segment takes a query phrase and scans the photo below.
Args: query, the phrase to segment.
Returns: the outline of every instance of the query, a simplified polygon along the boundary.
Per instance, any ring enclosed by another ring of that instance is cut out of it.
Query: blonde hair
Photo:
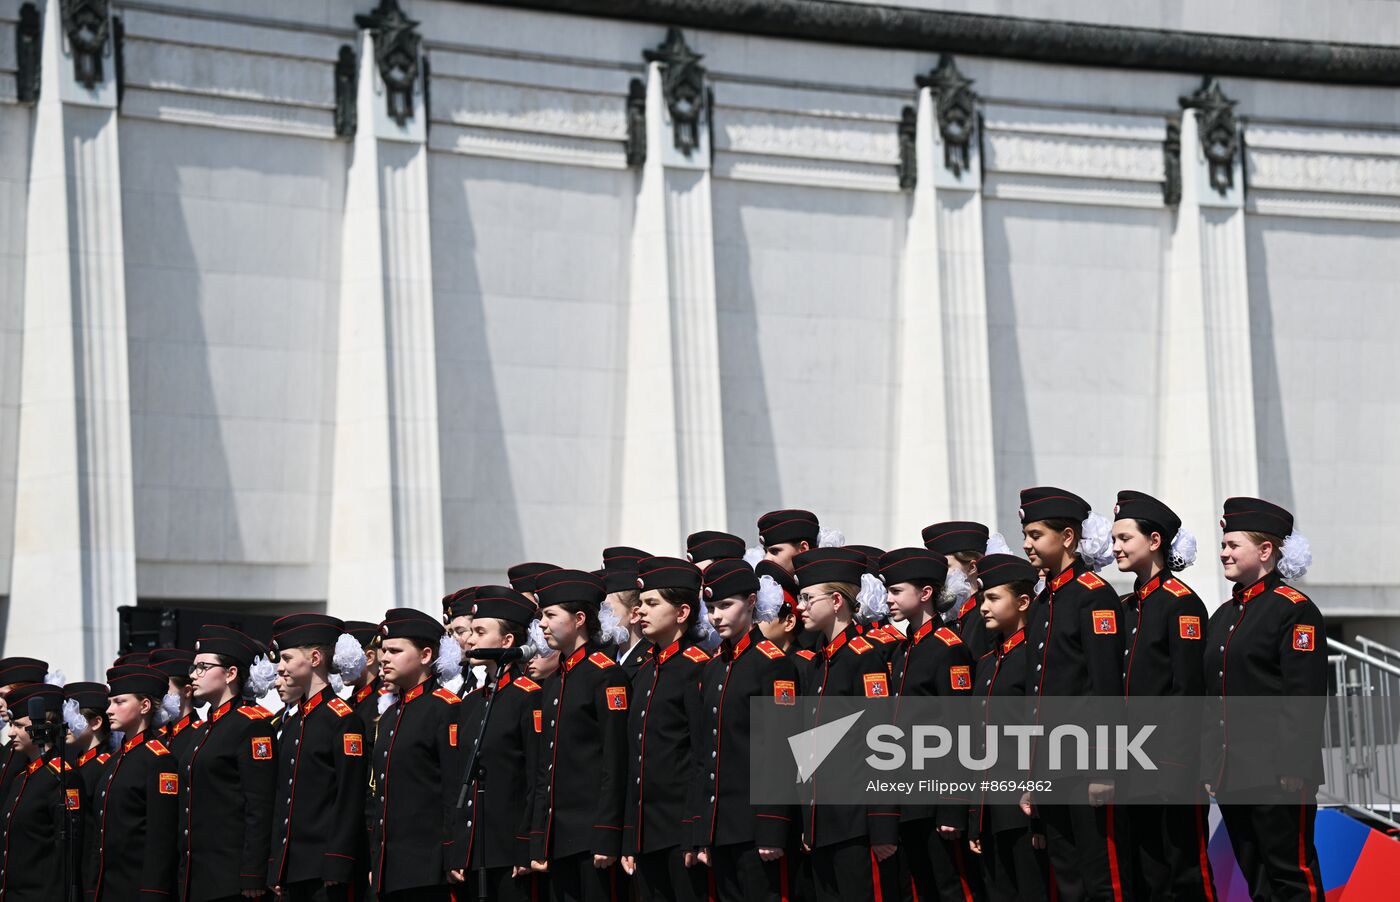
[[[959,551],[951,554],[956,560],[965,565],[972,565],[977,563],[984,555],[981,553],[973,551]]]
[[[856,584],[841,582],[827,582],[810,587],[821,592],[839,594],[846,600],[846,610],[851,617],[855,617],[858,594],[860,590]]]
[[[641,589],[625,589],[612,594],[617,595],[624,605],[630,609],[634,609],[640,605]]]
[[[1273,534],[1254,531],[1243,531],[1244,535],[1255,545],[1270,544],[1273,551],[1266,565],[1270,570],[1277,566],[1281,549],[1285,540]]]

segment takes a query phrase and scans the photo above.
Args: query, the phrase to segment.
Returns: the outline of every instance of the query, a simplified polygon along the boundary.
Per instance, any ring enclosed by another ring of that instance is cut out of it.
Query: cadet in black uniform
[[[153,723],[170,680],[163,671],[147,666],[127,665],[108,670],[109,703],[106,712],[114,728],[126,737],[103,772],[92,806],[95,824],[95,902],[170,899],[176,892],[177,851],[175,839],[179,822],[179,761],[157,736]]]
[[[0,853],[0,900],[7,902],[48,902],[65,898],[70,887],[80,887],[79,853],[83,847],[83,813],[88,805],[80,778],[62,756],[62,715],[63,693],[60,687],[43,683],[30,683],[10,690],[7,697],[11,720],[11,750],[22,763],[0,811],[0,831],[3,835],[3,849]],[[52,739],[40,746],[33,734],[47,725]],[[43,711],[43,722],[35,724],[30,713],[31,702]],[[59,845],[60,832],[66,828],[68,838],[66,850]]]
[[[1027,696],[1100,696],[1122,700],[1124,643],[1120,600],[1108,583],[1094,573],[1080,552],[1085,522],[1092,512],[1087,502],[1062,488],[1040,487],[1021,491],[1021,515],[1025,549],[1032,565],[1047,571],[1047,585],[1032,607],[1026,633],[1031,660],[1027,676]],[[1130,858],[1125,854],[1127,827],[1112,805],[1114,788],[1112,775],[1091,774],[1086,787],[1071,784],[1065,776],[1055,777],[1054,803],[1038,806],[1046,830],[1047,848],[1060,898],[1066,902],[1084,899],[1120,899],[1130,886]]]
[[[347,685],[350,691],[347,699],[368,731],[367,739],[369,747],[373,746],[373,728],[379,717],[378,696],[383,684],[379,676],[378,646],[380,633],[378,624],[353,620],[344,622],[346,633],[360,643],[366,663],[358,679]]]
[[[955,725],[963,715],[962,707],[935,704],[933,700],[971,697],[973,660],[958,634],[943,624],[936,610],[948,571],[943,556],[921,548],[900,548],[882,555],[879,563],[880,577],[887,587],[890,608],[899,612],[907,623],[908,639],[896,660],[892,684],[893,693],[900,699],[919,697],[917,722]],[[966,830],[969,799],[946,798],[935,804],[904,805],[900,807],[900,846],[919,898],[964,901],[980,894],[980,873],[965,860],[963,835]],[[901,708],[896,705],[896,719],[902,721]]]
[[[947,521],[930,525],[922,530],[922,539],[927,549],[943,556],[950,572],[957,570],[971,583],[977,579],[979,559],[991,550],[988,546],[991,532],[986,525],[969,521]],[[949,626],[958,632],[974,661],[979,659],[994,647],[995,639],[987,635],[977,599],[971,593],[957,609],[948,611],[945,617]]]
[[[794,570],[794,560],[798,554],[817,548],[820,531],[819,521],[814,513],[804,510],[793,509],[769,512],[759,517],[757,522],[759,545],[765,550],[765,559],[772,561],[790,572]]]
[[[1157,499],[1140,492],[1126,490],[1118,493],[1113,530],[1114,550],[1119,570],[1135,574],[1134,591],[1123,598],[1124,627],[1127,637],[1124,685],[1126,696],[1130,699],[1158,697],[1200,698],[1204,691],[1204,627],[1207,621],[1206,605],[1173,573],[1195,562],[1195,541],[1172,510]],[[1127,786],[1118,787],[1118,799],[1132,802],[1121,809],[1129,819],[1134,863],[1134,895],[1136,899],[1215,900],[1215,894],[1208,856],[1208,802],[1199,780],[1199,736],[1191,730],[1173,730],[1156,737],[1150,753],[1159,770],[1132,774]]]
[[[148,664],[166,675],[169,684],[159,704],[165,715],[157,717],[157,736],[178,760],[183,760],[203,724],[194,710],[193,691],[190,669],[194,661],[194,654],[183,649],[161,648],[149,652]]]
[[[651,557],[639,562],[636,584],[641,591],[638,622],[654,650],[650,666],[643,667],[636,680],[629,718],[628,776],[621,863],[625,872],[634,875],[641,902],[695,902],[707,897],[708,871],[696,858],[695,828],[710,781],[708,762],[701,760],[699,743],[704,724],[699,678],[710,656],[695,643],[695,622],[702,614],[700,599],[701,572],[694,564],[672,557]]]
[[[821,638],[819,633],[807,629],[798,602],[799,589],[791,573],[773,561],[761,560],[753,567],[758,582],[756,610],[762,609],[772,612],[763,617],[756,616],[758,627],[764,638],[771,642],[793,661],[798,681],[798,696],[814,695],[819,684],[821,665],[816,651],[802,646],[799,640],[806,632]]]
[[[851,619],[862,572],[867,572],[865,555],[843,548],[822,548],[800,553],[795,559],[795,578],[801,588],[798,605],[808,623],[827,640],[820,654],[821,670],[816,692],[822,697],[843,696],[887,697],[891,694],[889,670],[872,644],[859,635]],[[897,852],[899,812],[894,807],[821,804],[822,781],[840,778],[818,774],[812,778],[812,801],[804,817],[804,845],[810,850],[816,897],[825,900],[868,900],[898,897],[898,870],[893,861],[881,866]],[[819,698],[812,712],[812,728],[824,722]]]
[[[97,785],[107,763],[111,760],[110,747],[112,736],[106,713],[108,688],[105,684],[89,682],[74,682],[63,685],[65,717],[68,729],[64,759],[77,773],[83,785],[85,799],[96,799]],[[94,805],[84,807],[84,847],[81,853],[82,883],[84,894],[91,895],[95,880],[97,828]],[[75,712],[70,712],[74,704],[79,709]]]
[[[606,634],[610,628],[616,635],[603,636],[604,641],[612,643],[610,653],[633,681],[651,660],[652,644],[643,634],[637,619],[637,610],[640,604],[640,592],[636,585],[638,562],[652,555],[639,549],[622,546],[606,548],[603,553],[603,568],[599,574],[607,594],[600,610],[600,625]]]
[[[1302,576],[1310,559],[1305,540],[1294,533],[1292,514],[1277,505],[1255,498],[1231,498],[1225,502],[1221,559],[1227,579],[1236,584],[1231,600],[1217,609],[1208,622],[1204,664],[1207,695],[1221,699],[1219,726],[1204,737],[1206,783],[1215,794],[1234,852],[1253,899],[1320,900],[1324,892],[1314,840],[1317,788],[1322,779],[1323,697],[1328,693],[1324,618],[1311,598],[1284,581]],[[1290,698],[1276,732],[1231,729],[1231,697],[1259,697]],[[1239,794],[1249,794],[1252,804],[1234,801]]]
[[[707,781],[693,842],[713,876],[715,896],[721,902],[778,901],[790,898],[795,876],[790,870],[791,857],[797,845],[798,811],[791,805],[754,805],[751,801],[751,708],[753,699],[795,713],[799,694],[795,664],[781,648],[765,638],[755,618],[759,576],[741,559],[724,559],[713,562],[704,572],[704,597],[708,616],[723,641],[716,655],[704,667],[701,684],[705,722],[700,731],[700,762],[707,762]],[[777,608],[766,613],[776,619]]]
[[[302,613],[279,618],[273,625],[273,651],[277,655],[279,674],[299,702],[283,721],[279,747],[272,836],[268,866],[268,882],[285,902],[349,900],[357,871],[368,863],[359,853],[363,823],[368,749],[366,728],[352,707],[335,694],[329,683],[333,669],[350,682],[358,677],[363,660],[358,654],[345,664],[348,672],[335,669],[337,644],[345,634],[343,621],[322,614]]]
[[[686,543],[686,559],[697,566],[703,573],[712,562],[723,560],[743,560],[746,550],[745,543],[741,537],[721,531],[700,531],[688,535]]]
[[[439,650],[445,637],[441,621],[416,609],[396,608],[388,610],[381,626],[380,671],[394,692],[384,695],[372,763],[372,793],[367,814],[372,827],[370,846],[371,881],[380,902],[449,900],[448,880],[455,856],[452,848],[458,814],[456,802],[465,763],[465,746],[458,721],[459,696],[440,686],[436,673]]]
[[[452,880],[465,883],[466,896],[482,902],[530,902],[534,895],[536,877],[530,873],[530,801],[534,796],[543,721],[541,686],[523,673],[523,661],[502,664],[485,658],[484,688],[465,699],[459,710],[459,736],[466,747],[468,764],[474,747],[480,755],[480,774],[468,785],[464,806],[457,816],[459,834],[455,843]],[[528,642],[528,626],[534,620],[535,604],[519,592],[504,586],[489,585],[476,588],[468,650],[524,648]],[[482,735],[482,722],[488,700],[492,706]]]
[[[471,636],[471,614],[475,601],[476,586],[470,586],[458,590],[442,598],[443,612],[443,620],[448,634],[458,645],[463,652],[463,662],[460,684],[455,681],[446,687],[455,691],[459,698],[464,698],[479,687],[477,677],[477,667],[465,655]]]
[[[979,612],[988,627],[987,635],[996,646],[977,661],[974,692],[982,698],[982,727],[1004,721],[1020,722],[1026,712],[1021,702],[1026,689],[1026,673],[1029,656],[1024,631],[1039,571],[1022,558],[1007,554],[988,554],[978,562]],[[1048,867],[1044,853],[1045,840],[1038,822],[1031,820],[1018,804],[988,804],[984,800],[973,807],[969,825],[969,846],[977,855],[987,898],[993,902],[1040,902],[1048,897]]]
[[[268,691],[274,671],[260,643],[236,629],[208,624],[201,630],[191,671],[196,701],[209,704],[209,720],[189,748],[188,757],[182,761],[178,889],[184,902],[264,897],[267,889],[266,869],[271,830],[271,814],[276,768],[276,745],[268,711],[246,699],[256,699]]]
[[[510,587],[523,594],[534,603],[538,604],[536,593],[538,576],[561,569],[558,565],[541,562],[528,562],[512,566],[506,571]]]
[[[28,657],[7,657],[0,660],[0,713],[11,721],[23,712],[8,711],[7,699],[10,692],[15,689],[44,682],[49,670],[48,663]],[[11,743],[0,757],[0,801],[5,800],[15,779],[30,763],[18,754]]]
[[[611,899],[616,889],[626,790],[628,714],[631,702],[628,676],[596,641],[598,611],[605,595],[602,581],[592,574],[574,570],[558,570],[539,577],[537,587],[544,637],[562,658],[560,671],[544,685],[544,728],[531,831],[532,869],[548,871],[551,896],[558,902]]]
[[[854,621],[858,633],[874,644],[889,668],[893,668],[895,659],[903,653],[906,636],[890,622],[897,613],[889,609],[888,594],[881,585],[876,604],[877,609],[866,610],[863,599],[858,599],[856,615]],[[861,553],[866,557],[866,573],[878,579],[880,572],[880,560],[885,550],[868,545],[851,543],[840,547]],[[866,589],[864,581],[860,587]]]

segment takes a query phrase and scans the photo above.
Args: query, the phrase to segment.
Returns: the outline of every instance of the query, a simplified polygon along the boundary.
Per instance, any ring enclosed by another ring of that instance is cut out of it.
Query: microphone
[[[493,661],[499,663],[509,663],[517,661],[528,661],[538,656],[538,650],[532,645],[528,644],[516,647],[471,649],[465,653],[469,659]]]
[[[47,717],[46,707],[42,698],[30,698],[27,703],[27,709],[29,717],[33,726],[40,726],[46,721]]]

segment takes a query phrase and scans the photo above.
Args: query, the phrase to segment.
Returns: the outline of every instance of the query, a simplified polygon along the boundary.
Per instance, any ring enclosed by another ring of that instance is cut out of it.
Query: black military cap
[[[603,581],[592,573],[571,569],[554,569],[539,576],[535,590],[541,608],[568,603],[581,604],[595,609],[600,607],[606,595]]]
[[[318,613],[305,612],[292,614],[277,619],[273,624],[272,645],[274,649],[292,648],[302,646],[327,646],[334,647],[340,636],[344,631],[344,623],[337,618]]]
[[[472,609],[475,602],[475,595],[478,587],[472,586],[456,590],[442,599],[443,617],[446,622],[458,617],[467,616],[472,616]]]
[[[345,631],[357,640],[363,649],[368,649],[375,638],[380,635],[379,625],[368,621],[349,620],[345,622]]]
[[[836,582],[859,585],[863,574],[868,572],[866,555],[862,552],[843,547],[813,549],[799,554],[794,559],[794,578],[798,586],[809,586],[831,582]]]
[[[880,561],[885,552],[881,549],[872,546],[859,544],[847,544],[842,547],[860,552],[866,556],[867,567],[867,571],[874,575],[878,575],[880,567]]]
[[[1086,519],[1091,511],[1091,506],[1083,499],[1071,492],[1053,487],[1036,487],[1022,490],[1020,494],[1021,507],[1019,513],[1022,524],[1054,519],[1067,519],[1078,523]]]
[[[882,555],[879,561],[879,576],[887,586],[905,582],[923,582],[941,584],[947,579],[947,565],[943,555],[923,548],[910,547],[893,550]]]
[[[159,699],[163,697],[169,684],[167,674],[160,670],[149,666],[137,665],[121,665],[108,670],[106,675],[107,681],[104,695],[113,696],[127,694],[143,695]],[[102,708],[106,708],[106,700],[104,696]]]
[[[65,696],[61,687],[41,682],[34,682],[12,689],[6,696],[6,702],[11,720],[28,716],[28,707],[30,699],[39,699],[42,703],[46,714],[55,714],[61,711]]]
[[[683,589],[695,593],[698,598],[702,582],[701,572],[693,563],[673,557],[652,557],[639,562],[636,587],[643,590],[653,590],[667,588]]]
[[[766,547],[778,544],[806,541],[813,544],[817,541],[820,529],[818,520],[815,514],[809,511],[797,509],[775,511],[764,514],[757,521],[760,544]]]
[[[984,556],[978,563],[977,581],[983,590],[1014,582],[1025,582],[1033,585],[1039,578],[1039,571],[1025,559],[1009,554],[992,554]]]
[[[1220,525],[1225,532],[1258,532],[1286,539],[1293,531],[1294,521],[1293,515],[1283,508],[1262,499],[1246,497],[1235,497],[1226,500]]]
[[[699,531],[688,536],[686,557],[690,562],[742,559],[746,549],[743,539],[731,534],[715,531]]]
[[[985,554],[991,530],[985,525],[970,521],[947,521],[926,526],[922,531],[922,539],[927,550],[946,555],[967,552]]]
[[[594,572],[603,580],[606,593],[622,592],[636,589],[637,565],[641,560],[651,557],[650,553],[633,547],[617,546],[603,549],[603,570]]]
[[[380,634],[383,639],[394,639],[405,638],[431,642],[437,642],[444,634],[444,628],[439,620],[424,612],[413,608],[392,608],[385,611],[385,618],[380,625]]]
[[[537,609],[535,604],[523,594],[506,586],[484,586],[476,588],[475,601],[471,616],[504,620],[521,625],[527,625],[535,619]]]
[[[758,591],[758,576],[753,568],[743,560],[727,559],[716,560],[703,572],[703,595],[706,600],[718,600],[731,597],[745,597]]]
[[[236,629],[218,624],[207,624],[201,628],[195,646],[195,654],[206,653],[220,655],[232,660],[246,672],[256,658],[265,656],[266,652],[264,647],[250,636]]]
[[[538,577],[544,574],[561,569],[557,565],[540,562],[528,562],[515,565],[508,569],[507,574],[510,586],[517,591],[526,592],[535,592]]]
[[[756,577],[769,576],[789,596],[789,600],[794,602],[799,591],[799,587],[791,572],[774,561],[765,559],[758,562],[754,568]]]
[[[188,677],[190,668],[194,661],[194,654],[183,649],[165,648],[153,649],[149,654],[147,664],[169,677]],[[121,666],[119,663],[113,666]]]
[[[49,670],[48,664],[38,659],[27,657],[7,657],[0,660],[0,686],[4,686],[19,683],[42,683]]]
[[[1179,517],[1166,505],[1157,499],[1144,493],[1130,490],[1123,490],[1118,493],[1114,511],[1115,519],[1130,519],[1147,521],[1161,528],[1163,532],[1163,541],[1169,546],[1182,525]]]
[[[131,651],[117,657],[113,662],[113,666],[130,665],[144,665],[149,663],[150,652],[146,651]]]
[[[105,711],[108,701],[108,686],[102,683],[92,682],[72,682],[62,687],[65,700],[70,699],[77,701],[79,708]],[[159,695],[164,694],[167,683],[162,674]]]

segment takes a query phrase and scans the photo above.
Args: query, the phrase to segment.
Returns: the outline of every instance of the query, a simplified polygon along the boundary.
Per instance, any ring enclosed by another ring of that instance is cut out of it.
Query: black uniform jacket
[[[764,638],[756,626],[736,642],[725,642],[704,668],[702,678],[704,724],[700,730],[700,760],[705,766],[705,787],[693,843],[696,849],[747,843],[760,848],[791,849],[797,841],[798,813],[794,805],[754,805],[751,801],[751,710],[755,699],[789,713],[796,712],[801,692],[794,660]],[[784,754],[787,749],[777,749],[774,754]]]
[[[693,848],[694,825],[699,821],[702,797],[708,797],[710,767],[701,760],[701,734],[705,726],[700,685],[701,674],[710,656],[687,635],[654,653],[648,666],[643,666],[633,682],[634,695],[628,717],[628,770],[622,853],[635,855],[676,847]]]
[[[823,697],[858,696],[878,698],[891,696],[890,674],[884,661],[874,645],[861,636],[854,625],[850,625],[824,646],[819,656],[821,663],[815,701],[812,705],[810,728],[824,724],[821,702]],[[843,779],[840,775],[816,773],[810,783],[811,800],[804,818],[804,841],[814,850],[856,839],[865,839],[872,845],[898,843],[898,809],[891,806],[869,806],[820,804],[823,781]]]
[[[463,811],[456,815],[460,839],[454,847],[454,868],[492,868],[529,865],[530,848],[529,835],[541,738],[543,734],[542,687],[513,666],[499,676],[493,689],[476,691],[463,700],[459,714],[461,737],[468,761],[480,731],[488,691],[494,699],[480,750],[485,780],[471,785]],[[460,792],[460,787],[453,795],[454,805]]]
[[[1219,607],[1207,623],[1204,661],[1207,696],[1223,700],[1204,724],[1202,753],[1203,779],[1218,791],[1275,785],[1280,776],[1300,777],[1315,786],[1322,781],[1323,698],[1328,690],[1325,624],[1321,611],[1307,595],[1285,584],[1278,574],[1272,573],[1250,587],[1236,589],[1231,600]],[[1251,707],[1249,697],[1291,698],[1275,731],[1231,727],[1231,716]],[[1230,701],[1239,697],[1238,709]]]
[[[965,708],[955,703],[951,706],[937,705],[931,699],[970,697],[973,690],[973,661],[966,646],[958,634],[935,618],[930,618],[915,631],[897,660],[893,680],[893,688],[899,699],[918,697],[926,699],[918,703],[918,721],[940,723],[956,731],[958,717],[962,719]],[[912,821],[937,817],[938,825],[965,828],[969,799],[949,799],[935,806],[927,804],[904,805],[900,807],[901,821]],[[896,722],[910,726],[910,717],[896,703]]]
[[[640,673],[642,673],[646,666],[651,664],[655,651],[654,645],[648,640],[642,639],[629,650],[625,654],[618,663],[634,682]]]
[[[998,636],[989,634],[980,610],[979,599],[975,596],[963,602],[950,625],[959,635],[974,661],[980,660],[987,653],[994,650]]]
[[[184,899],[193,902],[239,895],[243,891],[267,888],[266,870],[276,765],[276,744],[268,711],[258,706],[240,706],[228,701],[210,712],[209,720],[189,749],[187,760],[181,762],[178,886]]]
[[[369,683],[355,691],[347,700],[367,730],[367,738],[373,747],[374,727],[379,717],[378,700],[383,683],[380,679],[376,678]]]
[[[84,812],[88,803],[78,772],[60,759],[46,763],[39,758],[18,769],[11,782],[0,820],[0,830],[3,834],[3,850],[0,854],[0,900],[7,902],[51,902],[65,898],[64,863],[57,846],[60,822],[67,815],[70,834],[70,850],[80,850],[83,844]],[[79,855],[73,852],[69,869],[69,881],[77,885],[81,879],[78,869]],[[23,761],[24,757],[17,753],[14,757]]]
[[[88,749],[80,754],[66,751],[64,757],[78,774],[84,789],[83,798],[96,800],[98,785],[112,756],[102,744]],[[81,853],[81,882],[84,898],[91,898],[95,889],[97,861],[97,836],[96,805],[86,805],[83,812],[84,828],[84,841]]]
[[[542,707],[544,720],[531,831],[531,855],[534,860],[557,859],[585,852],[610,856],[620,856],[626,792],[628,719],[633,690],[624,669],[592,642],[572,653],[561,663],[559,671],[545,682]]]
[[[268,876],[269,885],[279,886],[309,880],[337,883],[351,883],[363,820],[369,749],[365,727],[353,708],[327,687],[302,704],[284,720],[279,753]]]
[[[177,857],[175,840],[180,810],[180,771],[178,759],[163,742],[142,733],[126,740],[104,769],[93,799],[96,857],[95,899],[110,902],[141,899],[146,900],[170,900],[175,890]]]
[[[1124,688],[1129,701],[1129,716],[1135,724],[1153,715],[1153,711],[1134,711],[1132,699],[1159,697],[1200,698],[1204,692],[1203,660],[1207,617],[1205,605],[1189,587],[1166,572],[1153,577],[1123,599],[1124,626],[1127,631]],[[1182,800],[1199,784],[1199,736],[1188,729],[1157,729],[1145,747],[1158,769],[1152,772],[1134,771],[1118,794],[1120,798],[1155,796],[1168,793]]]
[[[978,660],[975,676],[975,693],[981,698],[982,724],[1011,723],[1022,722],[1027,710],[1024,701],[1026,682],[1025,671],[1030,658],[1024,630],[1018,630]],[[1025,829],[1032,824],[1016,804],[989,804],[984,801],[973,808],[968,827],[968,838],[974,839],[1009,830]],[[1000,639],[1000,634],[988,632],[989,638]]]
[[[183,762],[188,758],[189,751],[197,741],[205,723],[193,714],[183,716],[179,721],[161,728],[157,737],[174,755],[178,761]]]
[[[452,851],[458,813],[456,802],[465,763],[466,742],[460,735],[459,696],[430,679],[399,696],[380,716],[372,764],[373,793],[368,803],[371,827],[370,850],[371,877],[378,894],[414,888],[447,884],[447,872],[457,867]]]

